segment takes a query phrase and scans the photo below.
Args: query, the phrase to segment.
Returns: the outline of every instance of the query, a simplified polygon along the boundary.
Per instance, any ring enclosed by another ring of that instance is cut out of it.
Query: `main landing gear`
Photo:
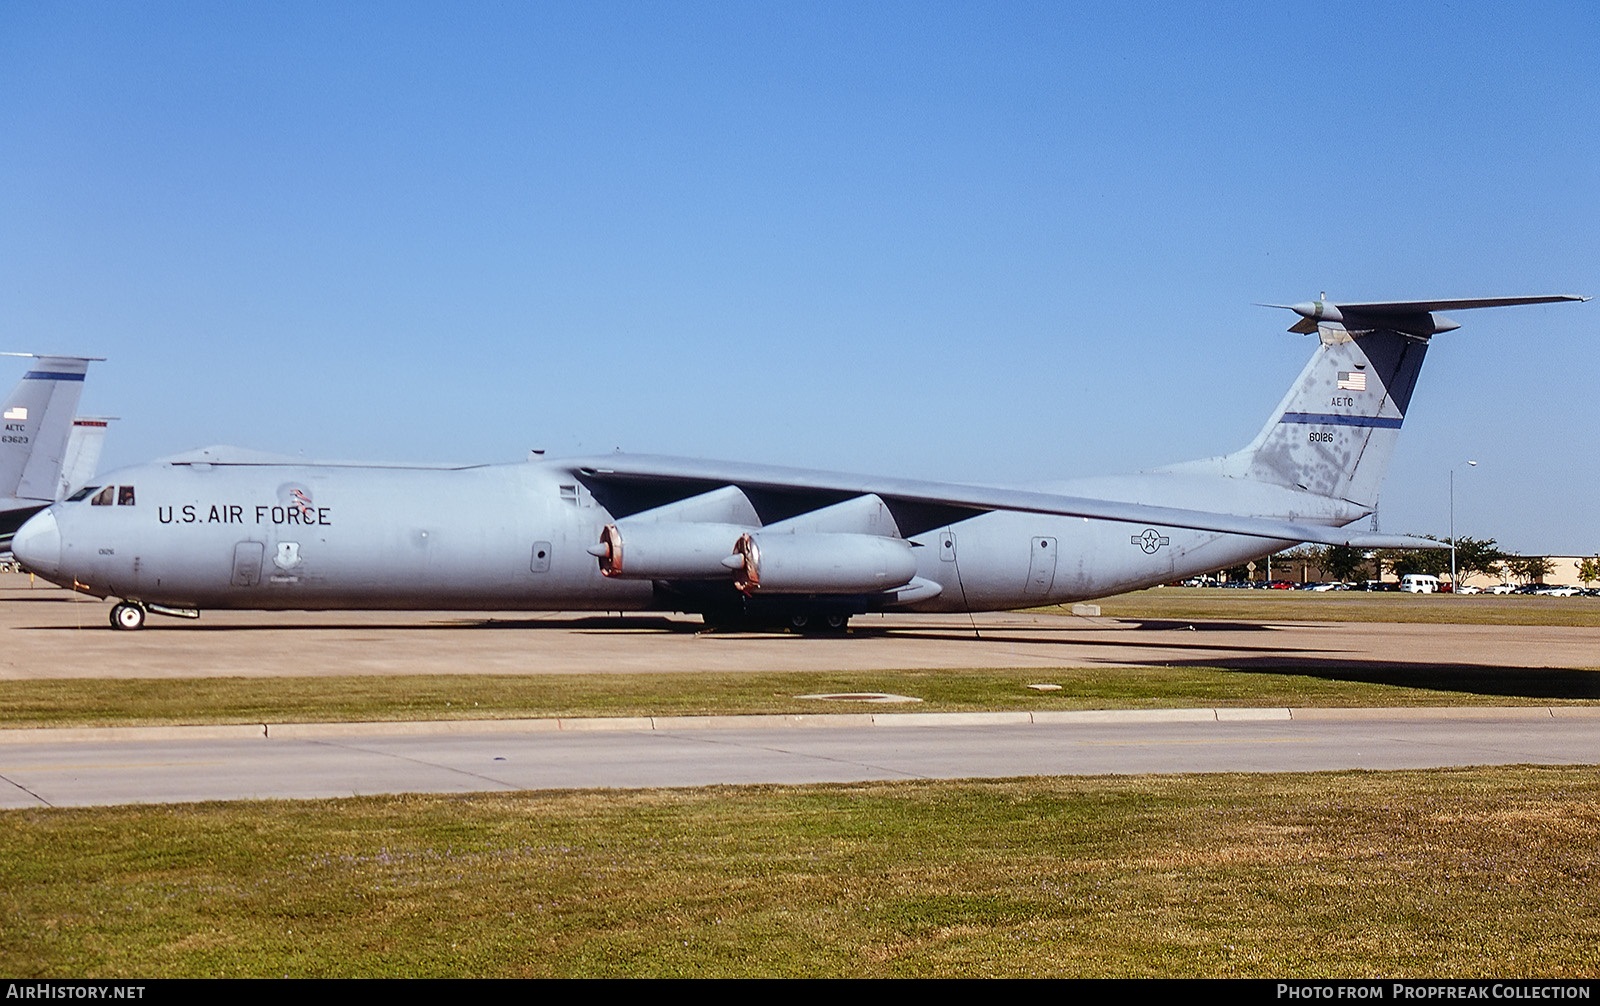
[[[850,615],[837,612],[824,613],[805,611],[793,611],[786,614],[765,613],[761,615],[723,611],[703,614],[707,627],[713,631],[736,632],[757,632],[784,631],[805,635],[842,635],[847,633]]]
[[[137,602],[122,601],[113,606],[110,613],[110,624],[115,629],[125,631],[133,631],[143,629],[147,613],[145,606]]]
[[[848,630],[849,615],[835,612],[827,613],[818,613],[798,611],[789,614],[786,620],[787,626],[791,631],[802,634],[843,634]]]

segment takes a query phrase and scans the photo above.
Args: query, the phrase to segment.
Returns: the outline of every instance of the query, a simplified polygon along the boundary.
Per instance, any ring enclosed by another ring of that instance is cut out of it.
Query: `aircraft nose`
[[[61,549],[61,536],[55,515],[46,509],[26,521],[16,532],[11,543],[12,552],[19,562],[30,571],[48,578],[56,574],[60,565]]]

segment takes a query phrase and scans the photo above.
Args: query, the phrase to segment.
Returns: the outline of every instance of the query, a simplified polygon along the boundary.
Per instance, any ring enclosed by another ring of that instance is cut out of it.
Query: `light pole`
[[[1456,539],[1453,520],[1454,508],[1454,474],[1459,465],[1449,471],[1449,530],[1451,557],[1451,591],[1453,596],[1459,594],[1456,564]],[[1470,460],[1465,463],[1469,467],[1477,467],[1478,461]]]

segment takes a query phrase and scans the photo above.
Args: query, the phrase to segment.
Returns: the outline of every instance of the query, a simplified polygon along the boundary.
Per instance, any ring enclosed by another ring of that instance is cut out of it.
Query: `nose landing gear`
[[[122,601],[113,606],[110,613],[110,624],[115,630],[130,631],[135,631],[143,628],[146,620],[146,608],[138,602]]]
[[[114,629],[122,631],[133,631],[143,629],[147,614],[151,613],[179,618],[198,619],[199,615],[198,609],[173,607],[168,605],[131,600],[122,600],[112,607],[110,614],[110,623]]]

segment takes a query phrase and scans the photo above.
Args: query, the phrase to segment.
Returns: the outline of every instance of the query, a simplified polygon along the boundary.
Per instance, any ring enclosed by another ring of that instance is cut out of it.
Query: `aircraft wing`
[[[1307,542],[1363,548],[1437,548],[1449,546],[1430,539],[1348,530],[1333,526],[1065,495],[1020,488],[995,487],[796,469],[754,464],[656,456],[619,454],[596,458],[568,460],[571,470],[611,512],[620,517],[725,486],[736,486],[750,496],[767,522],[861,495],[875,494],[885,501],[908,536],[987,511],[1016,511],[1228,533],[1288,542]]]

